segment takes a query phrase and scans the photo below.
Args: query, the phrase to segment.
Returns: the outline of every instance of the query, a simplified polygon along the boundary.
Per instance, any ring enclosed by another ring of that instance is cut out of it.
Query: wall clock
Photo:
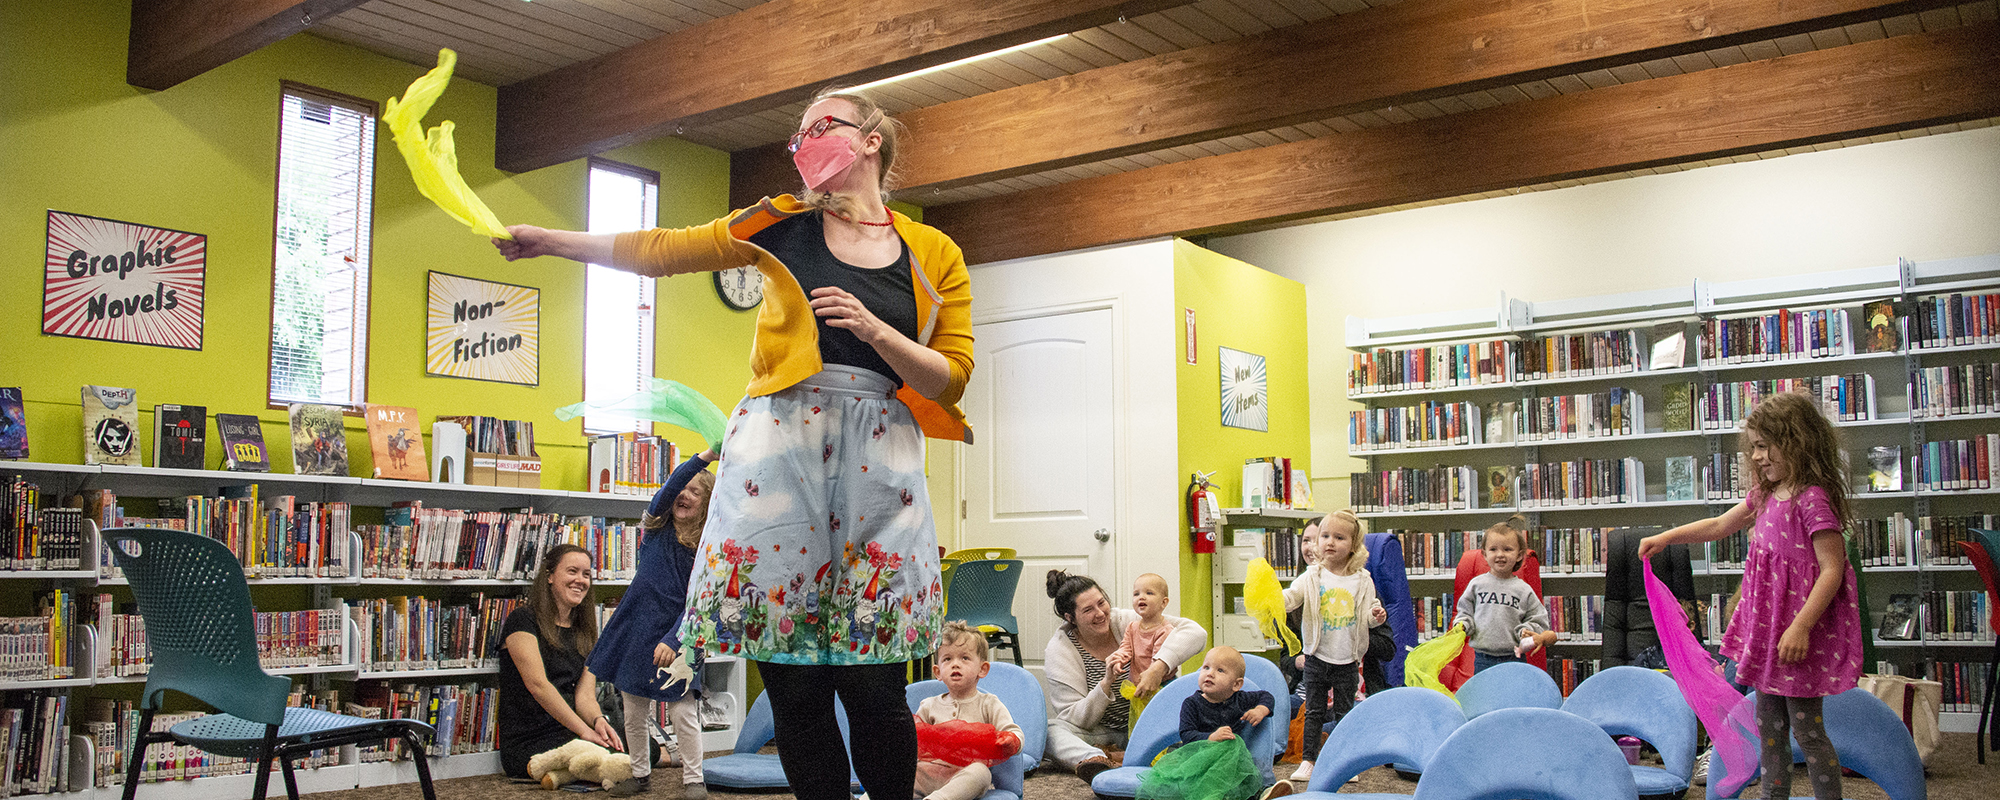
[[[762,276],[754,266],[748,265],[740,267],[713,272],[716,290],[721,300],[727,305],[736,310],[746,310],[756,307],[763,298]]]

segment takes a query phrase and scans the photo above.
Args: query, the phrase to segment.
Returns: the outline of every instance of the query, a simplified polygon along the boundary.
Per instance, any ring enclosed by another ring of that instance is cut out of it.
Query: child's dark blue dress
[[[709,462],[695,456],[678,467],[651,501],[647,515],[668,520],[665,527],[648,531],[641,544],[633,580],[591,652],[587,666],[592,675],[626,693],[669,702],[700,694],[701,652],[684,649],[678,635],[696,552],[678,542],[671,517],[674,500],[698,472],[702,472]],[[654,665],[654,648],[663,642],[681,653],[680,661],[693,671],[690,679],[678,678]]]

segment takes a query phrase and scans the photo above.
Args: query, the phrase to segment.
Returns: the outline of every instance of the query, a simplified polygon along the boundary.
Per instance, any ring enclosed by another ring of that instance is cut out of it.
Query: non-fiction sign
[[[206,235],[51,210],[48,214],[42,330],[44,334],[195,350],[202,349],[206,261]]]
[[[430,271],[428,278],[427,374],[530,385],[539,384],[539,289]]]

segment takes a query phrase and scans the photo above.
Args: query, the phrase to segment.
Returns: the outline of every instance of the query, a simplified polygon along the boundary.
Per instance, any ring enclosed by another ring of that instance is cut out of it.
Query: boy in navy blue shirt
[[[1180,727],[1182,744],[1203,739],[1222,741],[1233,738],[1264,720],[1272,711],[1274,700],[1269,692],[1258,690],[1242,691],[1246,667],[1243,656],[1234,647],[1218,646],[1208,651],[1201,668],[1197,693],[1189,696],[1182,704]]]

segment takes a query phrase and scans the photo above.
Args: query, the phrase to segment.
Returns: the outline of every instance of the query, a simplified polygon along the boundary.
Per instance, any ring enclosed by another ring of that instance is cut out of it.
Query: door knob
[[[1108,542],[1110,535],[1110,531],[1105,528],[1100,528],[1093,532],[1094,537],[1099,543]]]

